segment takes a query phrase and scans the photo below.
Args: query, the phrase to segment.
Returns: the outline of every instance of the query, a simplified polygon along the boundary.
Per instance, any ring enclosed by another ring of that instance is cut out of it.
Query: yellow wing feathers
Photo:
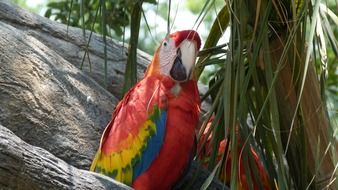
[[[135,137],[130,134],[121,144],[128,144],[129,146],[119,151],[108,154],[107,155],[101,151],[102,145],[101,145],[91,165],[90,170],[95,172],[102,173],[111,177],[126,184],[131,184],[133,176],[133,167],[135,162],[139,160],[143,149],[147,146],[147,142],[149,138],[150,138],[152,134],[156,133],[156,126],[154,122],[149,119],[144,122],[140,128],[138,133]]]

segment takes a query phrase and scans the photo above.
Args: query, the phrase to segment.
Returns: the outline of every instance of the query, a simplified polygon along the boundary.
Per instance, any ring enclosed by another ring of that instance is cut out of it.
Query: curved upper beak
[[[177,49],[176,56],[172,67],[170,71],[170,76],[175,80],[179,82],[183,82],[188,80],[191,79],[191,74],[193,69],[194,69],[197,53],[197,49],[196,45],[193,41],[189,40],[184,40]]]

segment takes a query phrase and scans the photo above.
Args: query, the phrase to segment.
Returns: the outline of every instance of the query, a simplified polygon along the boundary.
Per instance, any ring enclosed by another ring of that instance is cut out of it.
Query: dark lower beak
[[[170,71],[170,76],[175,80],[179,82],[183,82],[183,81],[187,80],[188,76],[187,75],[186,69],[183,64],[182,62],[181,55],[181,51],[179,47],[177,51],[177,56],[174,61],[174,63]]]

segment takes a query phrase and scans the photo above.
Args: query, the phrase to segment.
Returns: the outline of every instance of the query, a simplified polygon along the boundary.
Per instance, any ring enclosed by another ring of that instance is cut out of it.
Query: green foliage
[[[232,168],[230,184],[231,188],[236,189],[240,186],[238,175],[239,156],[236,152],[241,151],[243,155],[249,155],[248,149],[244,146],[246,142],[256,149],[263,160],[263,164],[269,172],[270,184],[276,183],[280,189],[303,189],[320,187],[319,173],[329,172],[323,168],[328,167],[332,173],[337,161],[337,152],[334,140],[323,142],[325,138],[334,139],[334,129],[324,122],[328,120],[322,110],[318,111],[318,107],[311,107],[312,101],[325,105],[325,99],[318,99],[308,93],[316,94],[316,88],[306,85],[305,79],[310,78],[319,84],[317,77],[330,69],[322,89],[336,93],[337,85],[337,56],[332,53],[337,44],[337,35],[332,35],[334,31],[328,21],[328,11],[324,4],[316,0],[314,4],[308,1],[263,1],[227,1],[227,6],[230,16],[230,22],[220,21],[223,17],[219,17],[214,21],[221,27],[216,27],[217,31],[211,29],[207,39],[213,39],[212,46],[206,43],[203,52],[197,64],[197,74],[206,65],[215,65],[215,73],[210,73],[209,90],[205,96],[211,95],[212,101],[212,108],[208,112],[200,134],[204,132],[204,127],[211,116],[215,117],[209,133],[212,138],[212,150],[209,163],[209,169],[218,169],[220,164],[224,164],[225,159],[218,160],[216,156],[220,142],[224,139],[230,139],[231,152],[225,152],[223,157],[231,156]],[[229,46],[223,49],[226,53],[215,49],[219,37],[218,33],[223,33],[226,26],[230,26],[231,32]],[[245,166],[246,179],[256,184],[261,182],[251,176],[249,170],[254,166],[248,160],[241,164]],[[309,58],[316,55],[320,57],[317,76],[309,74],[314,62]],[[311,117],[308,113],[317,114],[315,121],[320,123],[312,124],[306,121]],[[326,156],[325,150],[326,146],[332,149],[332,156]],[[322,130],[327,136],[320,135],[318,130]],[[317,36],[321,41],[314,40],[313,33]],[[239,136],[236,130],[236,126],[239,126]],[[330,44],[331,48],[323,45]],[[328,175],[335,176],[335,172]],[[313,110],[304,110],[305,107]],[[327,56],[326,51],[331,52]],[[333,21],[335,16],[331,16]],[[311,44],[309,49],[307,44]],[[213,50],[205,53],[209,49]],[[205,184],[209,183],[208,179]],[[320,26],[323,30],[319,30]],[[211,175],[215,175],[214,171]]]
[[[336,134],[335,135],[336,139],[338,139],[338,88],[338,49],[337,45],[338,27],[338,16],[337,18],[338,11],[335,7],[334,1],[328,1],[327,6],[322,4],[320,7],[320,15],[322,19],[320,23],[322,24],[321,27],[317,27],[319,33],[316,38],[317,41],[320,45],[316,51],[315,49],[315,60],[317,72],[320,73],[321,90],[322,98],[327,101],[327,105],[328,113],[331,119],[331,124]],[[329,44],[329,48],[325,48],[328,46]]]
[[[135,1],[129,0],[105,1],[106,10],[105,14],[101,14],[95,21],[96,10],[102,7],[102,1],[93,0],[89,0],[73,1],[64,0],[62,1],[57,1],[48,3],[48,8],[45,14],[46,17],[51,18],[55,20],[63,23],[67,23],[71,26],[83,27],[86,29],[91,29],[92,23],[96,23],[94,28],[94,32],[103,33],[102,28],[100,26],[100,22],[105,16],[106,20],[106,27],[108,27],[108,31],[113,30],[117,36],[122,36],[124,27],[128,26],[130,19],[130,15],[134,2]],[[109,32],[107,35],[112,36]]]
[[[95,0],[82,0],[78,1],[68,0],[61,0],[48,3],[47,8],[45,15],[47,17],[63,23],[67,23],[71,26],[83,27],[83,26],[90,31],[92,23],[96,23],[94,30],[95,32],[102,33],[102,27],[100,27],[100,22],[104,16],[105,17],[108,31],[113,30],[117,36],[122,36],[123,34],[124,27],[129,26],[131,18],[130,19],[131,14],[134,4],[135,0],[125,0],[105,1],[106,11],[104,15],[100,15],[95,21],[95,16],[96,10],[102,6],[102,2]],[[145,0],[145,2],[156,4],[156,0]],[[109,37],[114,35],[112,33],[108,33]],[[83,10],[81,12],[81,6]],[[83,14],[80,13],[83,12]]]
[[[139,33],[140,28],[140,24],[142,12],[142,5],[143,1],[140,1],[135,3],[132,11],[131,18],[132,16],[131,25],[131,35],[130,42],[128,50],[128,59],[126,67],[125,77],[123,89],[123,94],[125,94],[137,81],[137,53]]]
[[[41,3],[37,4],[34,6],[30,6],[27,1],[28,0],[10,0],[14,3],[25,9],[26,9],[32,12],[39,13],[41,9],[45,6],[45,3]]]

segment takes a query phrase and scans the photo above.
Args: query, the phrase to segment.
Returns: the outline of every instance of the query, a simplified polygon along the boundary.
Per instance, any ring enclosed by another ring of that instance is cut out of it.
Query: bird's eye
[[[164,48],[165,47],[169,44],[165,41],[163,43]]]

